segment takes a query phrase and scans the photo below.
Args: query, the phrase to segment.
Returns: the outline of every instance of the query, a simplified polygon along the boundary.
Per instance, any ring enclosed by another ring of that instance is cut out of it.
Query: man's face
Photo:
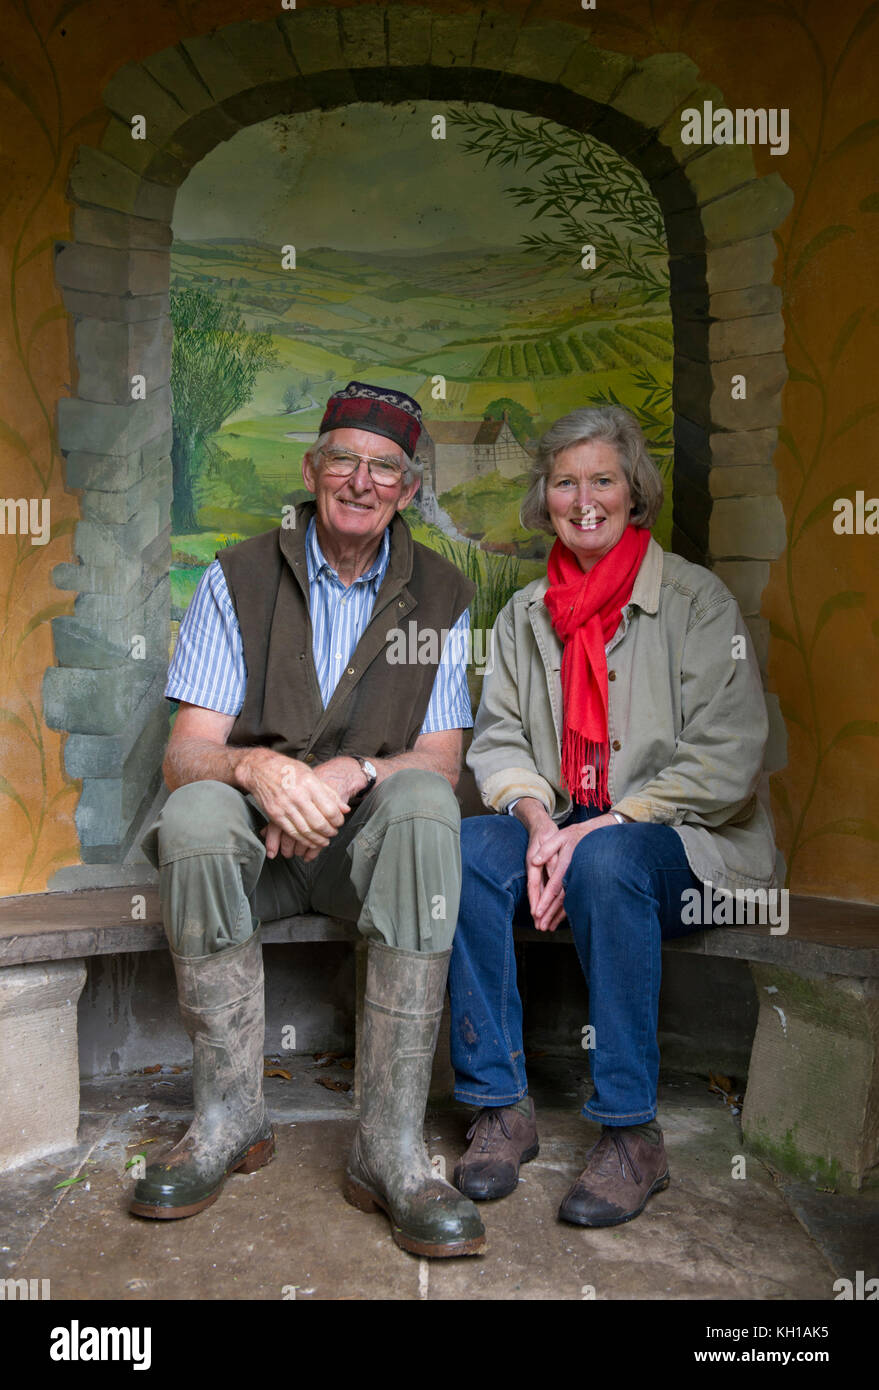
[[[326,536],[340,543],[355,541],[378,541],[395,513],[408,505],[418,488],[420,479],[414,478],[404,485],[406,462],[402,449],[390,439],[358,429],[345,428],[331,431],[324,443],[323,449],[344,450],[360,456],[361,460],[350,477],[340,477],[327,471],[328,460],[323,452],[308,450],[303,458],[303,475],[307,488],[315,494],[318,520]],[[402,470],[400,480],[391,484],[373,482],[365,461],[365,458],[395,460]]]

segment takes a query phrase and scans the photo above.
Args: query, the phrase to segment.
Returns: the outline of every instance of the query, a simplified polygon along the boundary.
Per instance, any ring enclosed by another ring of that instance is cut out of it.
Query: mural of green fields
[[[666,479],[667,501],[654,533],[668,546],[671,514],[671,332],[666,254],[659,210],[636,171],[608,149],[551,123],[483,107],[449,108],[446,140],[431,141],[420,102],[402,107],[363,106],[356,124],[339,112],[312,112],[244,130],[198,165],[178,197],[172,258],[174,465],[172,616],[178,620],[216,549],[279,524],[283,504],[305,497],[300,466],[331,392],[356,377],[404,390],[420,400],[429,437],[423,490],[407,513],[416,536],[468,566],[496,603],[543,570],[548,538],[524,532],[517,521],[529,462],[539,436],[557,417],[579,406],[619,401],[637,414]],[[361,150],[380,144],[387,156],[378,188],[375,163],[360,162]],[[580,250],[587,242],[596,248],[596,267],[583,270]],[[285,268],[282,247],[295,246],[295,268]]]

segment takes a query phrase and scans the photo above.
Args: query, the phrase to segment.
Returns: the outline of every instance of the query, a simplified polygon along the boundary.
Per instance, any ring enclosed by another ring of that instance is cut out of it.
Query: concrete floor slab
[[[578,1115],[584,1091],[579,1062],[536,1058],[530,1071],[540,1127],[541,1155],[523,1168],[518,1190],[503,1201],[480,1206],[489,1239],[484,1256],[452,1260],[420,1260],[395,1247],[384,1214],[365,1215],[346,1205],[341,1193],[345,1156],[357,1123],[350,1095],[314,1084],[325,1074],[343,1084],[352,1074],[336,1066],[320,1070],[310,1058],[285,1059],[292,1078],[268,1080],[265,1087],[278,1138],[276,1160],[256,1174],[231,1176],[218,1202],[197,1217],[176,1223],[133,1219],[126,1210],[133,1181],[125,1160],[140,1151],[150,1156],[183,1131],[191,1103],[188,1075],[113,1078],[83,1087],[84,1115],[78,1148],[0,1178],[0,1219],[4,1233],[0,1262],[4,1274],[50,1280],[52,1299],[193,1300],[619,1300],[832,1300],[838,1261],[849,1263],[844,1236],[848,1204],[838,1231],[826,1205],[820,1243],[803,1224],[803,1194],[788,1196],[763,1164],[743,1153],[738,1122],[699,1079],[669,1077],[661,1087],[660,1110],[673,1180],[637,1220],[615,1229],[585,1230],[558,1222],[556,1210],[599,1130]],[[471,1111],[452,1104],[429,1111],[425,1132],[429,1155],[442,1157],[449,1174],[460,1151]],[[867,1197],[859,1207],[862,1229],[876,1211]],[[73,1175],[83,1179],[65,1189],[55,1185]]]

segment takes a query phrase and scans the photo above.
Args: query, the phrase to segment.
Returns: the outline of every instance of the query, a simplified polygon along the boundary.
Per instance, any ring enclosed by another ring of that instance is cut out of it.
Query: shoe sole
[[[421,1256],[441,1258],[479,1254],[486,1246],[486,1236],[440,1244],[423,1241],[409,1235],[394,1223],[393,1217],[385,1199],[351,1177],[347,1177],[343,1192],[346,1201],[360,1211],[369,1214],[380,1209],[389,1217],[393,1239],[398,1246],[409,1253]]]
[[[487,1194],[477,1194],[459,1185],[457,1178],[453,1176],[453,1183],[460,1192],[474,1202],[499,1200],[513,1193],[517,1188],[519,1179],[517,1174],[515,1182],[504,1190]],[[539,1142],[536,1143],[521,1155],[519,1162],[520,1167],[539,1155]]]
[[[615,1218],[586,1220],[571,1216],[563,1215],[561,1209],[558,1214],[559,1220],[587,1228],[603,1228],[624,1224],[641,1214],[651,1196],[667,1188],[670,1182],[670,1175],[668,1169],[665,1174],[656,1181],[647,1193],[641,1205],[635,1210],[621,1217]]]
[[[253,1145],[248,1149],[239,1162],[230,1167],[216,1188],[206,1197],[197,1202],[181,1206],[173,1206],[147,1203],[134,1200],[129,1204],[129,1210],[132,1214],[153,1219],[168,1220],[180,1219],[197,1214],[213,1204],[221,1194],[226,1178],[233,1172],[252,1173],[267,1165],[274,1158],[275,1147],[274,1134],[270,1137]]]

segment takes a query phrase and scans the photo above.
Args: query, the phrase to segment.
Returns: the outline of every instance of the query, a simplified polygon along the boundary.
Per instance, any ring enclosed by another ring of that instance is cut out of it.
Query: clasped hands
[[[262,830],[267,858],[300,856],[306,861],[313,860],[335,835],[351,810],[350,800],[365,787],[367,779],[357,759],[347,756],[334,757],[312,770],[302,762],[264,748],[256,748],[239,768],[239,780],[244,789],[254,796],[269,822]]]
[[[526,853],[527,888],[530,911],[538,931],[554,931],[565,916],[563,880],[577,844],[587,835],[602,827],[618,825],[616,819],[609,813],[559,829],[540,802],[531,797],[521,799],[513,812],[529,832],[529,841]]]

